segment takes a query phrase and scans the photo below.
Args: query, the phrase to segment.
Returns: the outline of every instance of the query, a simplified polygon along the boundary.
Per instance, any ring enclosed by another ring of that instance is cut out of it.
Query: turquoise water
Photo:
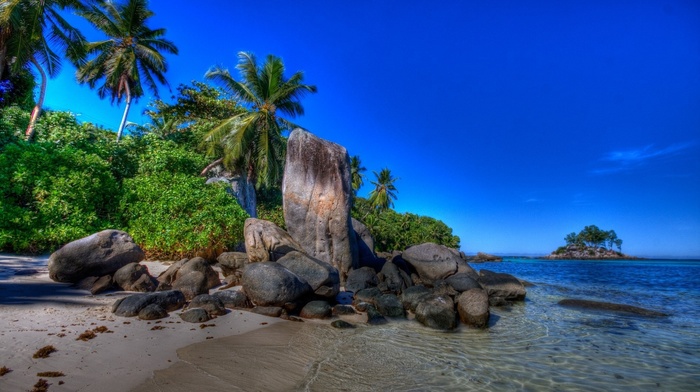
[[[432,331],[413,321],[394,322],[382,327],[361,327],[349,332],[327,328],[311,329],[297,344],[316,352],[314,364],[306,379],[307,390],[375,390],[420,391],[424,390],[477,391],[696,391],[700,388],[700,262],[684,261],[555,261],[507,259],[500,263],[474,264],[475,268],[510,273],[536,285],[528,288],[527,301],[509,307],[492,309],[491,326],[486,330],[463,329],[448,333]],[[565,298],[577,298],[629,304],[669,313],[669,317],[653,318],[569,309],[558,306],[556,302]]]

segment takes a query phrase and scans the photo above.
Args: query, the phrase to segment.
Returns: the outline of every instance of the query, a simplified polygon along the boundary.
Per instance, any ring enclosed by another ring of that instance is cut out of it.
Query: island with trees
[[[544,257],[546,259],[561,259],[584,260],[611,259],[640,259],[636,257],[624,254],[621,250],[623,241],[619,238],[614,230],[603,230],[594,225],[585,226],[579,233],[572,232],[564,238],[566,245],[560,247],[550,254]]]

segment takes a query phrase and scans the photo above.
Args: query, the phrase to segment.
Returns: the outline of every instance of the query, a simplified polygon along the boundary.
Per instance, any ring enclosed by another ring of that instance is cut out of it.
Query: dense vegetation
[[[254,187],[252,212],[284,228],[281,187],[287,133],[297,126],[289,120],[305,113],[299,99],[316,91],[316,86],[304,84],[301,71],[286,77],[282,59],[270,55],[260,64],[251,53],[239,52],[238,70],[241,78],[234,78],[227,69],[213,67],[206,76],[223,87],[219,88],[199,82],[179,86],[171,104],[156,98],[146,112],[151,123],[125,125],[130,103],[149,89],[157,96],[157,84],[167,85],[164,75],[168,67],[163,54],[177,54],[177,46],[165,38],[166,30],[147,26],[153,15],[146,0],[102,1],[62,0],[0,2],[0,249],[21,252],[49,252],[70,241],[110,227],[127,230],[151,257],[172,258],[200,255],[211,257],[242,242],[243,224],[248,215],[223,185],[206,185],[204,174],[221,164],[229,174],[240,176]],[[397,213],[391,209],[398,192],[395,178],[387,168],[375,173],[369,199],[356,198],[353,216],[366,223],[376,238],[377,251],[401,249],[427,240],[457,248],[460,241],[444,223],[428,217]],[[58,74],[63,57],[77,66],[76,81],[97,89],[98,96],[117,102],[126,101],[125,113],[116,133],[89,123],[79,123],[70,112],[42,111],[47,78]],[[70,10],[87,20],[101,37],[92,42],[63,19],[62,13]],[[366,170],[356,155],[351,162],[354,193],[362,186]],[[38,99],[34,99],[34,87],[40,85]],[[125,128],[130,135],[119,141]]]
[[[594,225],[585,226],[579,233],[572,232],[565,237],[566,244],[567,246],[574,245],[580,247],[607,247],[607,249],[612,250],[616,246],[621,253],[622,239],[618,238],[616,232],[613,230],[606,231],[601,229]]]

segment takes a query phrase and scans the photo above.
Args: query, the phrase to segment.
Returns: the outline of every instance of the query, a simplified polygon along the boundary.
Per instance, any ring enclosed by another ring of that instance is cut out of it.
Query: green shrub
[[[28,125],[30,117],[30,113],[17,106],[11,106],[6,108],[0,109],[0,153],[4,146],[10,143],[19,141],[23,139],[24,131]]]
[[[0,249],[18,252],[38,252],[52,250],[66,243],[112,226],[116,206],[119,199],[119,187],[112,174],[108,163],[96,155],[87,153],[69,146],[62,148],[54,144],[17,142],[6,145],[0,156]]]
[[[200,256],[211,259],[226,249],[232,249],[243,240],[243,224],[248,216],[233,197],[227,194],[224,186],[215,184],[207,185],[202,177],[184,174],[173,174],[169,172],[158,172],[153,174],[140,174],[134,178],[125,180],[123,184],[124,196],[121,202],[121,208],[126,229],[147,254],[148,258],[173,259],[185,257]]]

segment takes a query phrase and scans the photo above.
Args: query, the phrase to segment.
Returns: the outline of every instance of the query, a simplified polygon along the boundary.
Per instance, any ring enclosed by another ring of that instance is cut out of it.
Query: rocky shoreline
[[[600,247],[591,247],[572,245],[567,245],[569,246],[559,248],[550,254],[542,257],[542,259],[553,260],[643,260],[643,258],[627,255],[623,253]]]

